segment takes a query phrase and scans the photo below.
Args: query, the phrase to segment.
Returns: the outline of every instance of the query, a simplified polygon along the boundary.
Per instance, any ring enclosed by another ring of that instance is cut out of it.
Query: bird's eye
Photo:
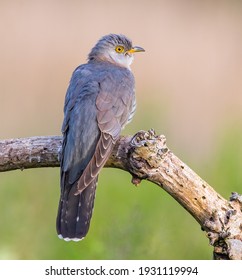
[[[119,46],[116,47],[115,50],[117,53],[123,53],[124,51],[124,47],[119,45]]]

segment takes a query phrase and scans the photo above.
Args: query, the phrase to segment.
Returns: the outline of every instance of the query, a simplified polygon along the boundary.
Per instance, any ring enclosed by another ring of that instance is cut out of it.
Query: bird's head
[[[88,57],[89,61],[104,61],[116,64],[120,66],[125,67],[129,69],[131,64],[132,63],[134,58],[133,55],[136,52],[142,52],[146,51],[142,48],[137,46],[133,47],[130,39],[123,35],[111,34],[110,34],[101,38],[93,48],[90,53]]]

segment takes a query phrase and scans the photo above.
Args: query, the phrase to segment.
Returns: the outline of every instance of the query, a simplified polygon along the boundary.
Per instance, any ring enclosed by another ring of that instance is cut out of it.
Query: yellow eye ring
[[[117,47],[116,45],[115,51],[118,53],[123,53],[124,51],[124,47],[120,45],[118,45]]]

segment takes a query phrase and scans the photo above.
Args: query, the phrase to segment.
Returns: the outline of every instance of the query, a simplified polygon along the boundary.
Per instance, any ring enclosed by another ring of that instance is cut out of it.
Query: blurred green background
[[[48,1],[20,0],[0,0],[0,110],[1,124],[0,139],[44,135],[59,135],[63,116],[63,101],[71,74],[76,66],[85,62],[89,50],[101,36],[110,33],[122,33],[132,38],[134,45],[144,46],[146,53],[137,55],[132,67],[136,80],[137,100],[138,106],[136,115],[132,123],[125,129],[124,134],[133,134],[139,130],[154,128],[158,134],[165,134],[169,148],[227,199],[232,191],[242,192],[242,120],[242,16],[242,1],[227,1],[157,0],[151,1],[125,0],[117,2],[112,1],[52,0]],[[7,172],[0,175],[0,259],[212,259],[212,248],[197,222],[175,201],[159,187],[145,181],[138,187],[132,186],[130,175],[120,170],[104,169],[100,175],[93,217],[89,234],[81,243],[70,243],[59,240],[54,229],[59,196],[59,168],[44,168],[44,169]]]

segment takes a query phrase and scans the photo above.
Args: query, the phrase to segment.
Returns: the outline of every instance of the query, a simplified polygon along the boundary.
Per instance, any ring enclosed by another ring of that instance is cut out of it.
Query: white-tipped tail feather
[[[84,238],[85,237],[81,238],[67,238],[69,237],[62,238],[64,237],[60,234],[59,233],[58,237],[63,240],[68,242],[71,241],[77,242],[83,240]]]

